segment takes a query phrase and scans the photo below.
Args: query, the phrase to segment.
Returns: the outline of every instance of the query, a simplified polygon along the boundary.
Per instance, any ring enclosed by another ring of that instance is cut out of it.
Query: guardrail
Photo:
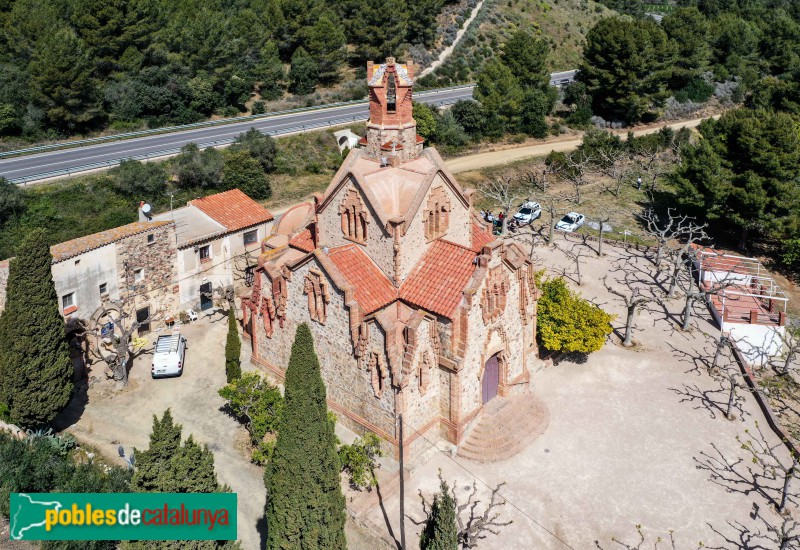
[[[226,125],[258,120],[285,115],[368,103],[365,99],[299,108],[260,114],[206,121],[196,123],[145,130],[74,141],[39,146],[0,153],[0,158],[4,158],[42,152],[124,140],[153,135],[183,131],[193,129]],[[473,83],[419,92],[417,96],[426,96],[459,89],[475,87]]]
[[[123,160],[147,160],[179,154],[181,147],[173,147],[173,148],[120,158],[112,160],[82,165],[67,169],[58,170],[39,173],[24,177],[7,179],[12,183],[25,185],[32,182],[64,176],[70,176],[89,171],[113,167],[117,165]],[[263,132],[274,137],[303,132],[310,130],[356,122],[360,117],[349,116],[331,119],[317,123],[310,123],[280,130]],[[216,147],[232,144],[236,137],[221,139],[198,143],[198,148]],[[433,103],[439,106],[454,104],[458,99],[448,99]]]

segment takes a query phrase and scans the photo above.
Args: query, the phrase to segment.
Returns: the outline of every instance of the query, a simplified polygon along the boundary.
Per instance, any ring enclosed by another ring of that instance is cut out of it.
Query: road
[[[273,116],[261,119],[122,140],[9,158],[0,160],[0,175],[15,183],[24,183],[67,176],[86,171],[107,168],[129,158],[146,159],[170,156],[178,153],[179,149],[189,143],[195,143],[202,148],[229,144],[236,136],[252,127],[274,136],[286,135],[306,130],[367,120],[369,107],[365,101],[357,104]],[[429,105],[444,106],[472,97],[472,85],[459,88],[415,93],[415,100]],[[576,70],[551,74],[552,85],[560,85],[573,80]]]

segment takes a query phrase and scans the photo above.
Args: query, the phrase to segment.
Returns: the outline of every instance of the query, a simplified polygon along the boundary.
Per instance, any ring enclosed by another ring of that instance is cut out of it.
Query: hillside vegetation
[[[592,0],[485,0],[480,14],[461,40],[448,60],[432,74],[418,81],[421,85],[431,87],[445,86],[457,83],[473,81],[486,63],[494,58],[509,38],[518,30],[528,31],[544,39],[550,47],[550,53],[547,61],[550,71],[576,69],[582,58],[585,34],[602,18],[614,14],[611,10]]]

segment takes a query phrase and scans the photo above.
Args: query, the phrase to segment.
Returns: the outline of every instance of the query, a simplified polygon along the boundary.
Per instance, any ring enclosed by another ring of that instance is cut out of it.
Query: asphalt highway
[[[145,159],[174,155],[186,144],[195,143],[201,148],[228,144],[239,134],[253,127],[274,137],[312,129],[366,120],[368,116],[368,106],[365,100],[363,103],[281,115],[236,123],[178,131],[155,135],[13,157],[0,160],[0,175],[13,182],[22,184],[40,180],[67,176],[85,171],[112,166],[127,158]],[[415,93],[415,101],[437,106],[450,105],[461,99],[472,98],[472,86],[459,88]],[[575,70],[551,74],[551,85],[561,85],[574,79]]]

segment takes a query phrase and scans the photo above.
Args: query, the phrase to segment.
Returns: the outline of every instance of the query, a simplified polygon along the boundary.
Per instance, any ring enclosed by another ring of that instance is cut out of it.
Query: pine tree
[[[7,304],[0,320],[0,401],[8,406],[12,422],[24,426],[37,426],[51,421],[69,402],[73,388],[72,378],[73,370],[65,333],[65,327],[51,273],[51,257],[44,230],[33,230],[21,243],[18,256],[11,261],[7,287]]]
[[[456,515],[456,505],[447,483],[440,477],[440,492],[434,496],[425,525],[420,537],[420,550],[458,550],[458,529]]]
[[[341,492],[339,475],[340,469],[333,426],[327,415],[326,392],[310,331],[306,324],[301,324],[297,330],[286,374],[284,406],[273,457],[265,471],[265,482],[268,492],[267,512],[268,536],[267,545],[269,549],[284,548],[312,549],[321,548],[334,550],[346,548],[344,529],[345,517],[345,501]]]
[[[226,368],[226,372],[227,382],[230,383],[241,377],[241,368],[240,361],[241,343],[238,332],[237,323],[233,308],[230,308],[228,319],[229,328],[227,337],[225,350]]]
[[[291,61],[291,66],[289,72],[289,91],[294,94],[301,95],[310,94],[314,91],[319,79],[319,68],[315,60],[308,54],[304,48],[300,47],[294,52]]]
[[[62,130],[71,131],[79,130],[92,124],[100,115],[100,107],[93,77],[94,67],[86,44],[68,26],[58,29],[53,29],[40,37],[35,46],[30,67],[32,89],[36,103],[42,107],[51,123]]]
[[[327,83],[336,82],[340,76],[340,71],[345,61],[346,53],[345,47],[346,39],[341,24],[335,23],[327,16],[323,15],[307,33],[307,45],[309,53],[318,65],[320,81]]]

